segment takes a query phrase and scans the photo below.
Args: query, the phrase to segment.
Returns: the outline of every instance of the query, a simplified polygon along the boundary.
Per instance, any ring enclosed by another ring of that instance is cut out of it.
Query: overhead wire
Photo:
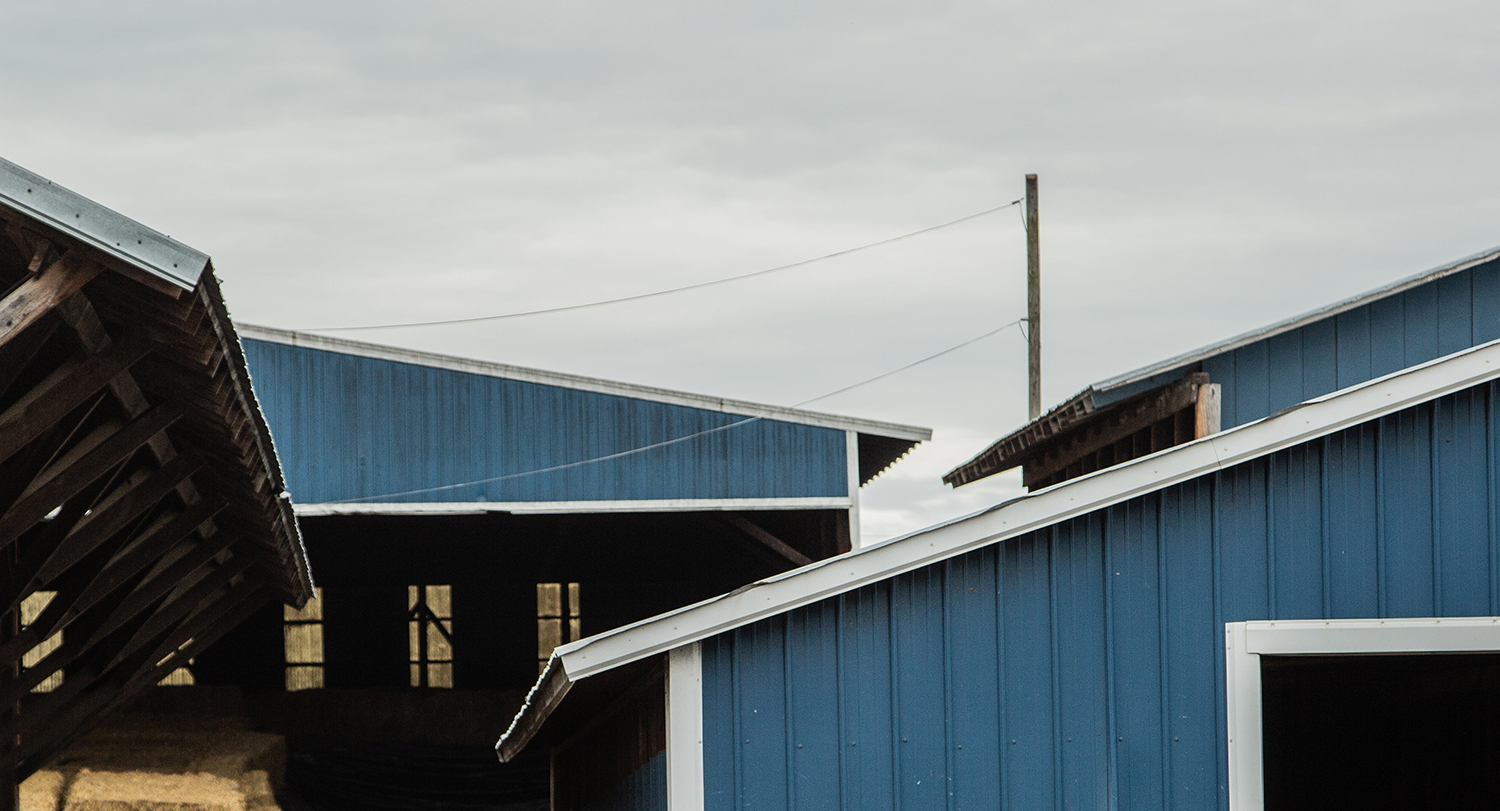
[[[294,330],[305,332],[329,332],[398,329],[452,325],[503,320],[587,309],[647,299],[736,282],[780,272],[828,260],[900,241],[955,225],[1019,205],[1023,200],[1016,200],[1009,203],[946,222],[875,242],[788,264],[742,274],[646,293],[604,300],[533,310],[473,317],[412,322],[326,327],[305,327]]]
[[[724,425],[674,438],[593,458],[465,482],[334,501],[328,504],[350,504],[447,491],[564,470],[625,457],[673,445],[750,424],[768,418],[753,416]],[[985,333],[939,351],[920,359],[861,381],[786,407],[796,409],[874,383],[944,356],[996,335],[1014,326],[1018,326],[1026,319],[1017,319]]]

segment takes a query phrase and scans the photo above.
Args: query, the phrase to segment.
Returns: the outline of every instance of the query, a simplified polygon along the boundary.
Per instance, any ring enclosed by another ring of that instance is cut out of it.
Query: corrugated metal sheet
[[[1227,809],[1223,624],[1254,619],[1493,615],[1500,612],[1496,384],[1488,384],[1345,431],[704,641],[705,777],[708,809],[1074,809]]]
[[[656,449],[588,465],[457,488],[407,493],[432,487],[483,480],[595,458],[690,435],[748,419],[734,414],[246,339],[245,352],[259,399],[284,462],[289,491],[297,502],[307,504],[366,498],[388,502],[440,502],[839,497],[847,494],[845,431],[764,419]]]
[[[1147,377],[1121,376],[1129,383],[1100,383],[1092,388],[1094,402],[1099,406],[1176,379],[1189,372],[1203,371],[1222,386],[1221,421],[1224,428],[1245,424],[1297,403],[1464,349],[1500,338],[1500,261],[1492,260],[1465,269],[1438,274],[1435,278],[1328,315],[1296,321],[1300,325],[1271,331],[1264,337],[1235,338],[1226,349],[1201,350],[1188,360]]]
[[[583,811],[667,811],[666,759],[664,753],[659,753],[603,796],[585,805]]]
[[[0,158],[0,203],[21,212],[42,225],[54,228],[104,253],[185,290],[194,290],[209,260],[207,255],[13,163]]]

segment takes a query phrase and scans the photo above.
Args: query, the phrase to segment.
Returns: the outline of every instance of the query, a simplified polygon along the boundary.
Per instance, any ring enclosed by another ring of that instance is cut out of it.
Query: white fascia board
[[[1460,272],[1500,257],[1500,246],[1422,272],[1347,299],[1226,339],[1097,383],[1091,387],[1094,391],[1103,392],[1146,379],[1178,367],[1197,362],[1347,311],[1446,276]]]
[[[446,370],[533,383],[791,423],[838,429],[918,442],[931,440],[931,429],[737,400],[471,359],[247,324],[236,323],[237,332],[244,338]]]
[[[796,569],[719,597],[560,647],[558,651],[569,679],[578,679],[953,557],[1226,468],[1500,377],[1500,341],[1496,341],[1321,397],[1266,418],[1057,485],[938,526]]]
[[[852,502],[848,497],[815,497],[809,498],[691,499],[599,501],[511,502],[350,503],[295,504],[296,514],[301,517],[340,515],[466,515],[489,513],[534,514],[629,513],[711,511],[757,511],[782,510],[850,509]]]
[[[1307,655],[1388,654],[1443,652],[1479,652],[1500,651],[1500,617],[1472,617],[1468,618],[1422,618],[1331,620],[1253,621],[1245,623],[1245,652],[1256,655]]]

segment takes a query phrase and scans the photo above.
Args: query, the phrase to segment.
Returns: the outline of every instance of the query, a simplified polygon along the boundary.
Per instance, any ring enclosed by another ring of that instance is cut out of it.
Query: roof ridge
[[[933,432],[928,428],[740,400],[483,360],[236,322],[237,331],[244,338],[460,372],[528,382],[786,422],[832,428],[916,441],[929,441]]]

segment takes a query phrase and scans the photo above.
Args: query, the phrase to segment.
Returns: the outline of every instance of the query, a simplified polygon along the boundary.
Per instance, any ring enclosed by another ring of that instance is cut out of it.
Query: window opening
[[[54,591],[36,591],[23,600],[21,606],[21,629],[23,630],[35,622],[58,593]],[[63,631],[58,631],[25,653],[22,659],[22,669],[28,669],[36,666],[47,656],[59,648],[63,642]],[[58,670],[32,688],[32,692],[41,693],[51,692],[62,685],[65,672]]]
[[[409,648],[410,684],[414,687],[453,688],[453,662],[451,585],[410,585],[408,589],[409,617]]]
[[[325,686],[324,678],[323,614],[321,602],[322,587],[315,587],[313,595],[301,610],[283,605],[284,629],[285,676],[285,690],[292,691],[321,688]]]
[[[536,585],[537,597],[537,611],[538,665],[539,673],[544,669],[554,650],[564,643],[581,639],[580,583],[540,583]]]

